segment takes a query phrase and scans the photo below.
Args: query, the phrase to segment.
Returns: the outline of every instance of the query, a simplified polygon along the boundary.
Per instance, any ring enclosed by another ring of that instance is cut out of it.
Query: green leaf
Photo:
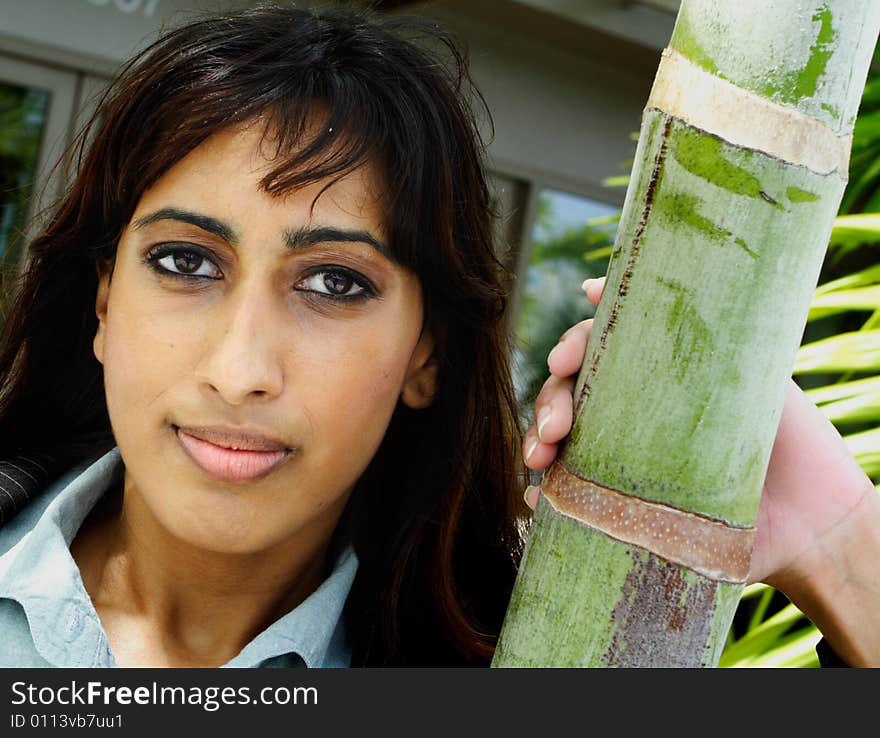
[[[868,146],[873,146],[880,137],[880,111],[870,111],[862,110],[862,114],[858,118],[855,124],[853,133],[854,137],[852,148],[857,151]]]
[[[759,603],[755,606],[748,623],[747,632],[751,631],[758,627],[763,620],[774,595],[774,589],[770,587],[766,587],[762,590]]]
[[[871,315],[865,322],[860,329],[863,331],[872,330],[875,328],[880,327],[880,309]]]
[[[724,649],[718,663],[718,667],[732,667],[765,653],[777,643],[781,637],[799,622],[806,619],[803,614],[794,604],[789,604],[770,618]]]
[[[880,370],[880,330],[870,330],[844,333],[804,345],[798,350],[793,371],[795,374],[806,373],[850,371],[859,371],[870,372]]]
[[[608,215],[592,217],[586,220],[586,225],[593,227],[604,225],[618,224],[621,217],[621,211],[616,212]]]
[[[602,180],[602,185],[606,187],[627,187],[630,180],[630,175],[619,175],[606,178]]]
[[[844,436],[844,440],[855,458],[867,475],[872,478],[880,473],[880,428],[875,428],[870,430]]]
[[[855,246],[880,240],[880,214],[876,213],[858,213],[860,214],[842,215],[836,217],[829,242],[831,247],[848,246]]]
[[[741,595],[740,599],[744,600],[759,596],[763,596],[769,590],[772,595],[773,588],[766,584],[758,582],[746,586]]]
[[[749,668],[819,668],[819,663],[815,649],[822,636],[814,626],[810,625],[784,637],[772,648],[752,659],[745,665]]]
[[[880,264],[863,270],[849,274],[835,280],[827,282],[817,287],[814,293],[814,303],[818,298],[835,291],[860,287],[880,283]]]
[[[609,245],[604,247],[586,252],[583,256],[585,261],[606,259],[610,257],[613,250],[613,245]]]
[[[880,421],[880,390],[873,393],[869,393],[823,405],[820,409],[830,421],[836,424],[864,422]]]
[[[871,393],[880,392],[880,377],[871,377],[807,390],[804,392],[815,404],[819,405]]]
[[[874,311],[880,309],[880,284],[867,287],[845,290],[837,290],[815,297],[812,302],[808,315],[808,321],[851,310],[864,311]]]
[[[870,109],[875,106],[880,105],[880,76],[873,77],[869,76],[862,96],[861,109],[866,110]]]

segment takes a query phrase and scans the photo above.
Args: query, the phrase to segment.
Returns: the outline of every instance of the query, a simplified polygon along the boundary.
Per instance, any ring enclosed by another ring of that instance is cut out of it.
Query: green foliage
[[[880,75],[875,71],[880,63],[880,47],[874,52],[874,61],[862,97],[858,116],[855,125],[849,176],[850,180],[841,204],[840,213],[880,213]]]

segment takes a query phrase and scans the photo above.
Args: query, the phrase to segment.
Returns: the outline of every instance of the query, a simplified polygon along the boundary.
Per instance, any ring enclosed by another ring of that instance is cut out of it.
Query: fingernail
[[[598,281],[594,278],[590,278],[585,280],[584,281],[581,287],[583,291],[587,291],[590,285],[595,282]]]
[[[543,429],[551,418],[552,414],[552,408],[549,406],[543,406],[539,412],[538,417],[537,434],[539,439],[543,442],[542,433]]]
[[[548,365],[548,369],[549,367],[549,363],[552,357],[556,351],[560,348],[560,344],[558,344],[554,346],[554,347],[549,353],[547,359]],[[561,342],[564,339],[560,339]]]
[[[536,448],[538,444],[538,439],[534,439],[528,448],[526,453],[525,460],[527,462],[529,461],[531,456]]]
[[[523,496],[523,500],[528,507],[534,510],[535,509],[540,492],[540,488],[536,486],[530,485],[526,487]]]

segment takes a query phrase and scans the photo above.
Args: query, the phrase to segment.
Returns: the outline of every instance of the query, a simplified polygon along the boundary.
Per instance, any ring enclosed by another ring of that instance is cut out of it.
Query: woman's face
[[[381,205],[369,170],[360,170],[333,185],[312,204],[325,181],[283,197],[269,196],[257,184],[272,166],[259,149],[262,128],[256,125],[217,134],[189,154],[145,192],[120,240],[112,275],[101,274],[96,304],[99,323],[93,349],[103,368],[110,421],[126,467],[126,495],[136,494],[158,523],[175,537],[208,550],[252,554],[292,540],[319,542],[330,537],[352,488],[378,448],[399,399],[415,409],[430,404],[436,378],[432,336],[423,327],[422,295],[417,275],[397,264],[388,248]]]

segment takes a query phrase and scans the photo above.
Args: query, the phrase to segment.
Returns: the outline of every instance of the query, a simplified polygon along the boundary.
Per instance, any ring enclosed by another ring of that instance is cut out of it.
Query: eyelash
[[[163,258],[180,254],[188,254],[199,258],[213,265],[219,273],[219,268],[212,257],[202,249],[189,245],[161,244],[153,247],[146,255],[145,261],[149,267],[163,277],[167,276],[188,281],[215,281],[221,278],[200,274],[189,274],[170,270],[158,262]],[[320,275],[332,274],[346,276],[362,291],[351,295],[342,295],[308,289],[297,289],[296,291],[306,293],[337,303],[350,303],[359,302],[376,297],[376,291],[366,277],[351,269],[336,265],[323,265],[307,273],[301,281]]]

